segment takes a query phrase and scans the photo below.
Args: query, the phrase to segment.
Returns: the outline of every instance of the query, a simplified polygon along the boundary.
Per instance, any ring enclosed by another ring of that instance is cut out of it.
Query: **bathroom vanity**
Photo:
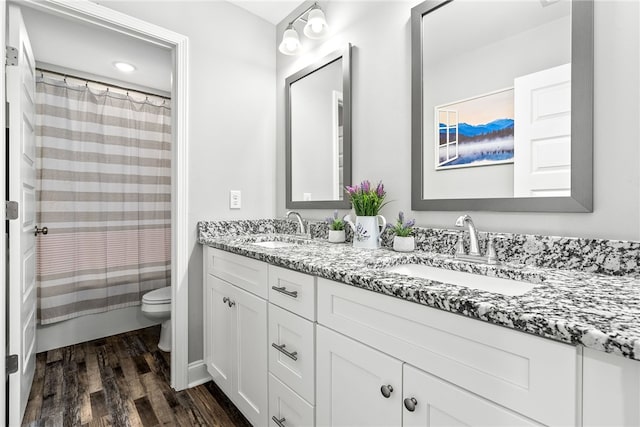
[[[384,249],[372,251],[352,248],[350,244],[331,244],[321,239],[303,239],[269,226],[253,227],[254,234],[215,234],[215,223],[200,223],[200,240],[204,246],[205,268],[205,363],[214,380],[255,426],[396,425],[637,425],[640,421],[640,367],[635,350],[640,334],[632,325],[637,325],[638,279],[630,275],[617,276],[508,263],[499,266],[475,265],[456,260],[451,255],[428,252],[400,254]],[[519,295],[455,285],[400,273],[391,267],[411,263],[431,268],[530,283],[533,288]]]

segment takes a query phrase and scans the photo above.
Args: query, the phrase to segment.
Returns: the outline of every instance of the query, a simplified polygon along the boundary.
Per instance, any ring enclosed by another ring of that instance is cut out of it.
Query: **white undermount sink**
[[[251,244],[258,246],[266,248],[270,248],[272,249],[289,247],[299,245],[299,243],[288,242],[284,241],[262,241],[258,242],[254,242]]]
[[[510,296],[520,296],[530,291],[536,287],[536,284],[514,280],[457,271],[439,268],[420,264],[404,264],[383,269],[386,271],[408,276],[432,280],[444,283]]]

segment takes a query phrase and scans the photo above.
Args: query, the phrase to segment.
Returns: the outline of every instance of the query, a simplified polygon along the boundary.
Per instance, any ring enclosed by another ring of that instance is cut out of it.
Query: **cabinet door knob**
[[[236,304],[235,301],[234,301],[230,299],[228,299],[228,303],[227,303],[229,307],[230,308],[234,306]]]
[[[280,427],[285,427],[284,422],[287,420],[283,417],[279,419],[275,416],[272,416],[272,419],[277,426]]]
[[[225,296],[226,297],[223,297],[222,301],[224,302],[222,303],[227,303],[229,302],[229,298]]]
[[[391,394],[393,391],[393,387],[390,385],[383,385],[380,390],[382,394],[385,398],[389,398]]]
[[[37,236],[40,234],[47,235],[48,233],[48,227],[44,227],[40,228],[37,226],[35,228],[35,236]]]
[[[404,405],[406,409],[410,412],[414,412],[418,403],[417,404],[417,400],[415,398],[411,397],[412,398],[405,398],[404,401]]]

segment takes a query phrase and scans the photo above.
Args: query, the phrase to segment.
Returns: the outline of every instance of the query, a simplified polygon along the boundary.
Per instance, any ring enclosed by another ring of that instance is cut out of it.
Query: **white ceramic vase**
[[[345,242],[345,231],[344,229],[342,230],[329,230],[328,239],[329,242],[334,243],[341,243]]]
[[[407,237],[399,236],[395,236],[393,242],[393,249],[398,252],[412,252],[415,248],[415,241],[414,236],[405,236]]]
[[[380,247],[380,237],[381,233],[386,227],[386,220],[382,215],[372,216],[356,216],[355,225],[351,220],[351,218],[348,214],[344,219],[352,228],[354,233],[353,240],[353,247],[357,248],[376,249]]]

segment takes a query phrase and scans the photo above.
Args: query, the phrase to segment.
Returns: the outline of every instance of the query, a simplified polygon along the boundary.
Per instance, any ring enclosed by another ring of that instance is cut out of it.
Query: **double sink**
[[[509,296],[521,296],[535,288],[537,284],[523,281],[454,270],[415,263],[409,263],[380,268],[380,272],[422,279],[478,290]],[[261,248],[272,249],[290,248],[314,244],[313,240],[300,237],[283,235],[275,235],[253,240],[253,238],[248,239],[247,243]]]

